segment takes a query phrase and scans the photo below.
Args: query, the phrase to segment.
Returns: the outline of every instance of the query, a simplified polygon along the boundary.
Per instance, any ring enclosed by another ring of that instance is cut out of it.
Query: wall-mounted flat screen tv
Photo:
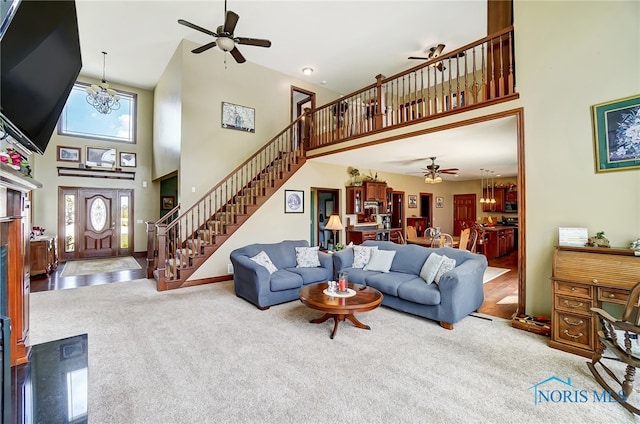
[[[24,0],[19,2],[12,17],[8,15],[0,28],[5,30],[0,36],[0,116],[4,122],[4,132],[31,151],[43,154],[55,128],[56,124],[82,66],[75,1],[40,1]]]

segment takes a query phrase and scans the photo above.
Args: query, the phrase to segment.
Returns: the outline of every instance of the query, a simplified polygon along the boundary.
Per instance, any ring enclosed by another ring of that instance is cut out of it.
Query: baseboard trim
[[[209,284],[224,282],[233,280],[233,274],[226,274],[228,275],[223,275],[193,280],[188,280],[183,283],[181,287],[188,287]]]

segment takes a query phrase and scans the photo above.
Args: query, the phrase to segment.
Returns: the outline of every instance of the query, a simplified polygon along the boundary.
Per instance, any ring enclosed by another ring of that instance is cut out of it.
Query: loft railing
[[[311,116],[312,123],[309,150],[379,131],[439,117],[465,109],[477,107],[515,94],[513,43],[514,30],[512,26],[501,31],[390,77],[377,76],[375,83],[314,110]]]
[[[148,268],[148,274],[152,275],[154,270],[158,270],[157,276],[159,288],[168,280],[176,280],[180,278],[180,270],[192,266],[195,258],[207,256],[205,245],[213,245],[220,242],[238,226],[240,216],[244,216],[249,208],[256,205],[257,198],[264,195],[284,173],[289,171],[292,163],[297,163],[300,158],[304,156],[304,145],[306,140],[301,139],[300,134],[308,133],[303,130],[306,115],[301,115],[244,162],[232,171],[190,207],[170,222],[163,219],[148,226],[148,252],[153,251],[152,262]],[[172,216],[178,209],[174,208],[168,215]]]

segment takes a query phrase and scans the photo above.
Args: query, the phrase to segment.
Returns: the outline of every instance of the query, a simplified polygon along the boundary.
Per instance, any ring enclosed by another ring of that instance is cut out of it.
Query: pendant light
[[[86,89],[87,93],[86,101],[91,105],[100,113],[105,114],[109,114],[112,110],[116,110],[120,108],[120,104],[119,102],[120,96],[115,90],[111,89],[105,78],[106,57],[107,53],[103,51],[103,74],[101,83],[99,85],[93,84]]]
[[[479,202],[483,204],[486,202],[484,195],[484,169],[482,168],[480,169],[481,173],[481,197]]]
[[[491,198],[490,202],[491,204],[495,204],[496,202],[494,194],[495,194],[494,187],[495,189],[494,176],[495,171],[491,171]]]

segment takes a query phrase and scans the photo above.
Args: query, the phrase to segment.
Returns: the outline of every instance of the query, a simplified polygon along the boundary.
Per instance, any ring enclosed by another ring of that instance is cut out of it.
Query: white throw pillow
[[[314,247],[295,247],[297,268],[305,268],[318,267],[321,265],[319,259],[318,252],[320,247],[316,246]]]
[[[371,250],[371,256],[369,262],[362,268],[366,271],[379,271],[384,273],[389,272],[391,266],[395,255],[396,251],[392,250],[382,250],[375,249]]]
[[[271,274],[277,271],[277,269],[270,259],[266,252],[262,251],[249,259],[264,267],[268,270],[270,274]]]
[[[369,262],[371,255],[371,250],[377,250],[379,246],[354,246],[354,259],[352,267],[355,268],[363,268]]]
[[[441,278],[443,274],[455,268],[456,263],[456,259],[449,258],[445,255],[443,255],[443,258],[442,263],[436,275],[434,280],[436,284],[439,284]]]
[[[436,253],[431,253],[423,265],[420,272],[420,276],[427,284],[431,284],[435,279],[437,273],[441,266],[443,262],[444,257]]]

